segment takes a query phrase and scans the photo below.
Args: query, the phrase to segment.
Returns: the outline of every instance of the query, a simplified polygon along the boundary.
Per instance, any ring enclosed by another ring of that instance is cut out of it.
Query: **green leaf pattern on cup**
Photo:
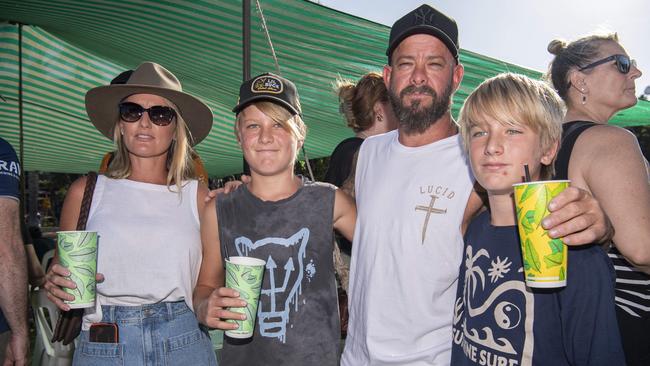
[[[227,279],[226,277],[226,282],[228,285],[228,287],[238,287],[239,285],[238,276],[237,276],[235,271],[226,271]]]
[[[80,265],[75,265],[71,268],[74,268],[76,271],[77,272],[84,275],[84,276],[93,277],[94,275],[94,271],[86,264],[78,264]]]
[[[525,188],[524,192],[521,197],[520,202],[524,202],[525,201],[530,197],[538,190],[540,186],[538,185],[529,185]]]
[[[526,239],[524,247],[524,263],[525,269],[532,269],[536,271],[541,273],[541,265],[538,254],[535,248],[530,239]]]
[[[551,268],[562,265],[564,258],[564,246],[560,239],[553,239],[548,242],[551,249],[552,253],[543,257],[547,268]]]
[[[258,280],[258,276],[257,276],[252,272],[250,268],[245,268],[240,277],[250,285],[254,285]]]
[[[70,271],[69,279],[76,283],[76,288],[65,290],[75,296],[75,300],[70,304],[83,304],[92,303],[95,296],[95,271],[97,251],[96,244],[97,235],[93,232],[72,232],[70,233],[59,233],[59,239],[62,240],[59,246],[59,263]]]
[[[88,247],[86,248],[82,248],[68,253],[68,256],[76,262],[88,262],[94,260],[96,257],[96,249],[92,247]]]
[[[94,233],[86,232],[84,232],[80,241],[80,244],[77,246],[80,248],[87,246],[87,245],[92,243],[94,239]]]
[[[250,332],[255,325],[251,321],[255,320],[256,316],[260,292],[264,270],[263,266],[252,267],[247,265],[240,265],[232,263],[226,263],[226,287],[238,289],[241,299],[246,300],[246,306],[242,308],[230,308],[230,311],[246,314],[247,320],[243,321],[236,320],[232,321],[239,325],[238,331],[243,332]]]
[[[67,251],[72,250],[74,246],[74,243],[69,237],[65,237],[61,245],[64,250]]]
[[[544,261],[546,265],[547,268],[551,268],[562,265],[563,257],[563,253],[555,253],[544,256]]]
[[[555,197],[560,193],[566,188],[566,185],[560,184],[558,184],[553,191],[551,191],[550,197]]]
[[[539,186],[543,188],[541,188],[539,193],[538,198],[535,204],[534,217],[534,222],[537,223],[538,228],[541,224],[542,219],[547,215],[549,196],[547,190],[543,186]]]
[[[69,269],[71,273],[69,277],[77,286],[73,291],[75,292],[75,298],[76,296],[77,292],[79,295],[78,299],[82,299],[84,295],[86,290],[86,285],[82,279],[71,269]]]
[[[88,283],[86,286],[86,290],[89,295],[89,296],[94,297],[95,295],[95,293],[96,287],[94,283]]]
[[[563,253],[564,251],[564,246],[563,242],[559,239],[553,239],[548,242],[548,244],[552,251],[552,253]]]
[[[533,232],[534,230],[533,224],[534,222],[535,211],[534,210],[530,210],[526,212],[524,217],[519,219],[526,233],[529,234]]]
[[[561,182],[533,182],[527,185],[515,186],[515,197],[518,198],[515,206],[519,227],[519,232],[522,245],[523,263],[526,277],[531,285],[546,282],[562,281],[566,280],[566,259],[567,251],[562,241],[549,237],[548,233],[541,225],[541,220],[549,214],[548,205],[553,198],[566,188],[568,184]],[[551,281],[550,278],[559,278],[560,279]],[[533,245],[534,239],[537,245]]]

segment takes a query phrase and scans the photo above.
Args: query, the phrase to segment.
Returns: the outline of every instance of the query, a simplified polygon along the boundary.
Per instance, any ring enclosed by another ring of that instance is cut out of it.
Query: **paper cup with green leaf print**
[[[541,225],[541,220],[549,214],[548,207],[549,201],[569,186],[569,180],[557,180],[553,181],[542,181],[521,183],[513,185],[518,228],[522,250],[525,278],[528,287],[553,288],[566,286],[567,270],[567,260],[568,254],[566,245],[559,239],[553,239],[548,236],[548,232]]]
[[[91,307],[95,305],[96,284],[97,250],[97,241],[98,237],[97,232],[91,231],[61,231],[57,233],[57,247],[59,263],[70,271],[69,279],[76,283],[75,289],[64,288],[64,292],[74,295],[75,299],[71,301],[65,301],[71,308],[82,308]]]
[[[238,324],[238,329],[225,331],[225,334],[232,338],[248,338],[252,337],[254,330],[257,311],[266,261],[257,258],[247,257],[230,257],[226,262],[226,278],[225,283],[226,287],[236,289],[240,294],[240,298],[248,303],[245,307],[233,307],[228,309],[231,311],[246,314],[246,320],[229,320],[229,322],[233,322]]]

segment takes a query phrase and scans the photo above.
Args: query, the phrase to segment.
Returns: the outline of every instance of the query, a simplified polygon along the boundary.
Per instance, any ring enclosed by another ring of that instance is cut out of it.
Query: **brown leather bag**
[[[71,343],[80,334],[83,314],[85,309],[72,309],[65,312],[60,312],[53,335],[52,342],[57,342],[62,341],[64,345]],[[86,183],[79,214],[76,230],[85,230],[94,190],[98,175],[94,172],[89,172],[86,177]]]

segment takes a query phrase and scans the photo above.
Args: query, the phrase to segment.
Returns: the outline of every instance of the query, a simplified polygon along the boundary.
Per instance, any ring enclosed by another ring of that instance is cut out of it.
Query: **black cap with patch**
[[[396,21],[392,26],[389,39],[389,46],[386,52],[388,59],[388,64],[391,64],[391,57],[393,52],[403,40],[409,36],[416,34],[429,34],[441,40],[447,47],[458,62],[459,49],[458,42],[458,28],[455,20],[440,12],[428,5],[424,4]]]
[[[238,113],[244,108],[251,103],[264,100],[277,103],[286,108],[293,114],[301,115],[301,109],[296,86],[289,80],[280,76],[270,73],[266,73],[255,77],[243,83],[240,88],[238,104],[233,108],[233,112]]]

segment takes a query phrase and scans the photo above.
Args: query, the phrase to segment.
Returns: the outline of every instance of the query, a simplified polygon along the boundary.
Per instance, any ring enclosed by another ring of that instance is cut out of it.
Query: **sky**
[[[617,31],[621,43],[631,57],[636,60],[639,68],[646,73],[636,81],[636,94],[641,95],[650,84],[650,1],[646,0],[438,0],[425,2],[455,19],[459,28],[459,42],[461,48],[512,63],[545,72],[552,58],[545,48],[552,39],[561,38],[570,41],[594,31]],[[332,8],[389,26],[406,13],[424,3],[424,1],[406,0],[320,0],[320,4]]]

